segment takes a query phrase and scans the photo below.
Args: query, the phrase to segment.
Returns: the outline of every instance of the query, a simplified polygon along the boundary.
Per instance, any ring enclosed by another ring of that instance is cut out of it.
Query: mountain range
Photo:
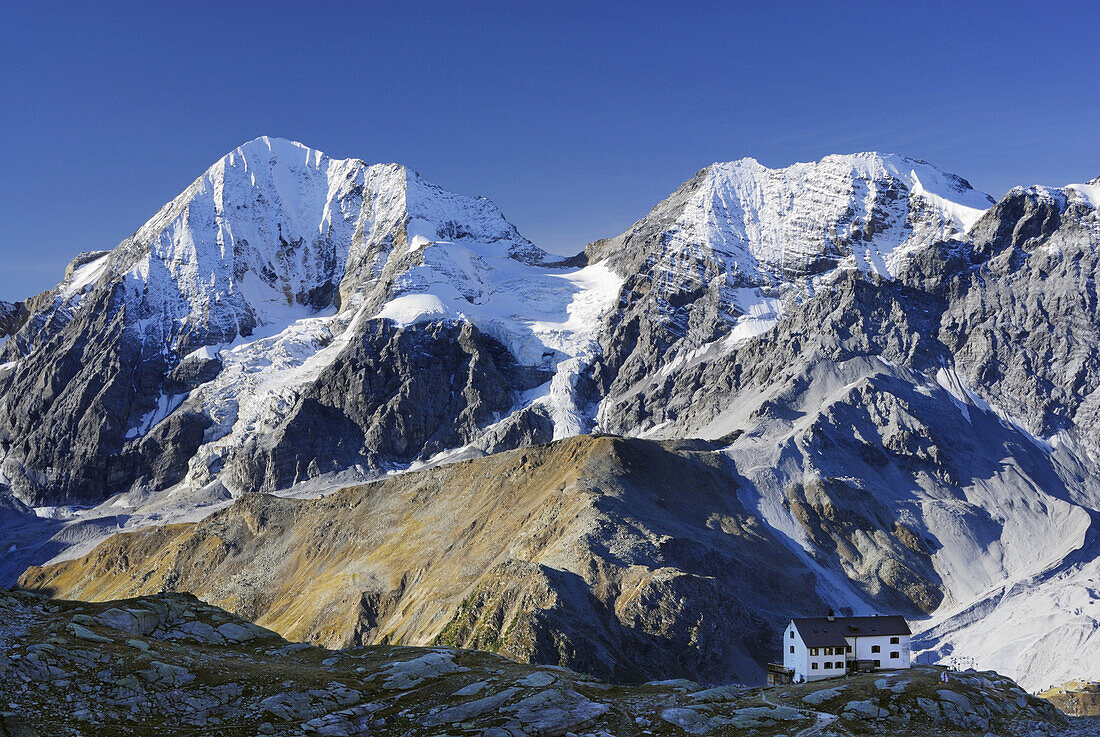
[[[69,598],[107,598],[184,590],[288,636],[334,646],[377,643],[474,647],[623,680],[688,677],[708,682],[757,682],[788,617],[822,611],[901,612],[913,621],[919,658],[992,667],[1031,688],[1100,675],[1100,371],[1096,293],[1100,180],[1061,187],[1016,187],[998,201],[926,162],[867,152],[771,170],[749,158],[705,167],[625,232],[564,259],[529,243],[489,200],[448,193],[401,165],[334,159],[299,144],[264,136],[230,152],[115,249],[78,255],[54,290],[0,308],[0,574]]]

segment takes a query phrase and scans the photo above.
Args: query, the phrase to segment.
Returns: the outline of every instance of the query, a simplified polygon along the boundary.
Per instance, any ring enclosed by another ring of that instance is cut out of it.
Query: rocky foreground
[[[4,737],[84,735],[480,735],[502,737],[529,735],[911,735],[952,734],[1039,735],[1092,734],[1089,723],[1068,721],[1053,706],[1024,692],[1014,683],[991,672],[955,674],[947,687],[939,682],[940,669],[925,667],[767,690],[727,686],[707,689],[688,681],[669,681],[638,686],[615,686],[560,668],[523,665],[483,652],[457,649],[374,646],[338,651],[288,642],[274,633],[185,594],[165,594],[98,604],[53,600],[35,592],[0,592],[0,734]]]

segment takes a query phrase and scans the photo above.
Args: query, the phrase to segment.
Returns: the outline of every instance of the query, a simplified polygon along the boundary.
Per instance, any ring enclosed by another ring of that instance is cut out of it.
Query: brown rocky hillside
[[[378,643],[417,645],[441,644],[489,650],[532,663],[555,664],[622,681],[685,676],[707,682],[759,682],[778,630],[792,613],[821,611],[810,569],[738,501],[736,474],[710,444],[585,436],[398,476],[309,501],[251,494],[199,523],[172,525],[113,536],[83,558],[26,571],[20,585],[69,599],[99,601],[167,591],[188,592],[290,638],[334,647]]]

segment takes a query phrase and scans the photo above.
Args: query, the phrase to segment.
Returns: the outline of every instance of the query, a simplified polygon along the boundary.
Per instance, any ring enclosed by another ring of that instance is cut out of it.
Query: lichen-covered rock
[[[890,711],[881,707],[877,702],[870,700],[855,700],[847,703],[844,707],[844,716],[855,716],[861,718],[875,719],[888,716]]]
[[[160,618],[152,611],[141,609],[124,609],[112,608],[95,617],[94,621],[107,627],[131,634],[140,635],[147,635],[154,631],[161,623]]]
[[[417,686],[426,680],[450,673],[461,672],[462,668],[454,663],[454,653],[449,651],[433,651],[411,660],[388,664],[384,669],[387,677],[384,682],[385,687],[391,689],[407,689]]]
[[[79,639],[94,643],[105,643],[112,642],[111,638],[102,636],[95,633],[80,624],[71,621],[66,627],[66,630]]]
[[[147,681],[156,686],[168,689],[183,686],[195,680],[196,676],[183,667],[176,665],[153,660],[148,668],[138,671],[138,675]]]
[[[264,712],[285,721],[306,719],[313,716],[316,708],[313,698],[307,693],[296,691],[290,691],[265,698],[259,705]]]

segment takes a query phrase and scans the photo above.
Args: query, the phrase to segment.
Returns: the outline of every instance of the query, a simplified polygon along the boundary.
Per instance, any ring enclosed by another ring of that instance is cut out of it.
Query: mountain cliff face
[[[78,256],[57,289],[0,312],[9,338],[0,347],[0,488],[54,520],[38,553],[17,549],[18,561],[43,562],[62,549],[79,558],[108,530],[203,517],[251,491],[300,496],[401,472],[596,432],[665,441],[668,446],[615,446],[616,463],[589,464],[564,485],[591,486],[623,509],[557,506],[537,533],[569,554],[482,560],[471,546],[405,553],[381,583],[341,582],[339,603],[279,631],[325,641],[449,642],[584,668],[583,653],[609,648],[613,676],[679,672],[710,679],[749,674],[767,656],[742,641],[727,670],[669,656],[688,641],[693,649],[825,606],[923,616],[916,645],[929,660],[968,656],[1032,685],[1098,676],[1100,501],[1096,289],[1100,183],[1014,189],[998,202],[924,162],[891,155],[854,154],[771,171],[751,159],[707,167],[617,238],[594,242],[577,258],[557,261],[524,239],[487,200],[446,193],[403,167],[334,160],[298,144],[259,138],[228,155],[115,250]],[[169,587],[194,590],[279,629],[282,615],[244,596],[236,571],[253,563],[233,557],[207,578],[187,558],[213,538],[288,555],[323,544],[334,559],[353,560],[392,543],[374,523],[317,516],[322,502],[288,502],[247,499],[195,526],[114,538],[77,568],[35,574],[34,585],[64,585],[71,595],[104,596]],[[448,501],[438,535],[473,534],[516,500],[492,491],[496,472],[522,486],[528,472],[498,469],[492,456],[480,486],[459,478],[463,464],[381,481],[404,544],[424,537],[412,522],[428,497],[406,493],[429,477]],[[670,529],[695,505],[658,488],[715,488],[715,512],[752,532],[716,540],[706,554],[657,546],[640,558],[624,557],[613,544],[643,526],[674,541],[693,537]],[[708,560],[770,549],[803,592],[777,601],[763,582],[735,595]],[[247,585],[272,592],[319,573],[251,568]],[[728,599],[745,618],[703,634],[700,611]],[[262,534],[227,520],[275,509],[287,525]],[[677,473],[661,476],[622,452],[681,458]],[[414,587],[441,575],[433,555],[454,559],[456,590]],[[622,600],[638,565],[659,593]],[[107,551],[130,545],[125,577],[100,564]],[[308,530],[331,520],[357,532],[320,542]],[[619,488],[624,477],[665,502],[654,506]],[[566,520],[568,509],[597,525],[583,535]],[[162,559],[185,539],[190,546],[165,574]],[[94,510],[74,513],[57,505],[107,499]],[[414,605],[436,613],[410,624]],[[684,439],[700,439],[706,449],[683,450]]]
[[[958,238],[993,201],[989,196],[973,190],[965,180],[940,172],[923,161],[871,153],[828,157],[819,162],[770,171],[752,159],[708,166],[624,234],[588,246],[589,259],[604,259],[627,278],[624,294],[629,302],[613,316],[616,329],[608,333],[604,360],[610,365],[601,374],[607,392],[617,395],[654,369],[653,354],[674,358],[721,338],[735,345],[769,328],[795,303],[827,288],[828,280],[847,270],[891,276],[917,251],[933,242]]]
[[[17,330],[19,324],[21,311],[19,305],[0,300],[0,339],[6,340],[13,333]]]

